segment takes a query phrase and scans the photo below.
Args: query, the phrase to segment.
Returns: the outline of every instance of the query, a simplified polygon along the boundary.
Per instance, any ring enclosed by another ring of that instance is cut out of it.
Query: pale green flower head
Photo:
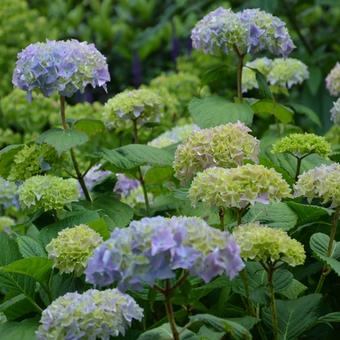
[[[289,186],[278,172],[273,169],[268,169],[261,165],[246,164],[246,165],[235,168],[228,169],[213,167],[197,174],[193,181],[189,190],[189,197],[193,205],[202,202],[210,206],[228,208],[244,208],[257,202],[267,204],[274,202],[278,202],[283,199],[291,196]]]
[[[336,102],[333,103],[333,106],[331,110],[330,109],[331,115],[331,119],[335,124],[339,124],[340,126],[340,98],[338,98]]]
[[[306,257],[303,245],[296,240],[291,238],[286,232],[280,229],[276,229],[254,223],[248,223],[250,224],[241,225],[234,229],[233,234],[237,244],[241,247],[241,255],[244,260],[253,260],[266,263],[283,262],[293,267],[304,263]]]
[[[325,135],[326,140],[330,143],[333,144],[340,144],[340,124],[338,125],[333,125],[330,129]]]
[[[19,188],[19,200],[23,208],[43,209],[44,211],[59,210],[63,209],[64,206],[78,200],[79,192],[76,179],[64,179],[59,177],[48,175],[43,176],[37,175],[26,180]]]
[[[288,153],[293,155],[299,158],[306,156],[310,154],[317,154],[323,157],[327,158],[331,151],[331,146],[324,137],[320,136],[310,133],[293,133],[281,139],[274,144],[272,150],[273,153]]]
[[[306,172],[299,176],[298,180],[294,188],[295,190],[295,196],[305,196],[309,202],[316,198],[321,199],[324,204],[330,203],[332,208],[336,207],[340,207],[340,163],[334,163],[330,165],[322,165]]]
[[[6,216],[0,216],[0,232],[1,232],[9,228],[14,225],[15,225],[15,221],[11,218]]]
[[[251,130],[241,122],[236,123],[230,123],[212,128],[204,129],[192,133],[184,143],[178,146],[175,155],[175,159],[173,165],[175,172],[175,176],[183,183],[187,183],[199,172],[207,168],[216,166],[229,168],[241,165],[248,161],[258,162],[259,142],[256,138],[249,134]]]
[[[161,98],[154,90],[144,89],[132,90],[126,90],[120,93],[108,100],[104,107],[103,118],[104,122],[110,127],[119,127],[123,120],[131,120],[154,121],[159,121],[163,108],[163,103]]]
[[[297,84],[301,84],[305,80],[309,78],[309,74],[307,66],[299,60],[294,58],[277,58],[273,60],[273,61],[269,72],[267,76],[268,82],[273,86],[281,88],[289,89],[293,86]]]
[[[54,268],[58,268],[61,273],[73,273],[77,276],[82,275],[86,267],[87,261],[92,254],[95,248],[100,245],[103,241],[102,237],[95,231],[86,225],[82,224],[71,228],[66,228],[59,232],[57,237],[52,240],[46,247],[48,253],[48,257],[54,261]]]
[[[260,58],[253,60],[255,61],[247,62],[245,65],[242,76],[242,92],[246,92],[252,89],[257,88],[258,88],[258,84],[256,78],[256,72],[252,69],[256,69],[266,77],[268,74],[271,68],[272,64],[272,60],[266,57],[262,57],[264,58]]]
[[[340,64],[338,61],[336,64],[327,76],[326,79],[326,86],[332,96],[339,96],[340,94]]]
[[[33,176],[36,175],[42,174],[46,172],[59,165],[61,160],[54,148],[46,144],[33,144],[31,145],[25,145],[14,157],[8,179],[13,181],[20,180],[24,180]]]

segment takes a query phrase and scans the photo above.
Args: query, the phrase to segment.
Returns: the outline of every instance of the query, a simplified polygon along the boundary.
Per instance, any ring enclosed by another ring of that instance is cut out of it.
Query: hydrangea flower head
[[[307,66],[299,60],[294,58],[278,58],[274,59],[270,70],[267,77],[270,84],[274,86],[290,89],[293,85],[300,84],[305,80],[309,78],[309,74]]]
[[[256,78],[256,73],[252,70],[255,69],[257,70],[265,76],[267,76],[271,68],[272,64],[272,60],[266,57],[262,57],[264,58],[258,58],[250,62],[247,62],[243,70],[242,79],[242,91],[245,92],[255,88],[258,88],[258,84]]]
[[[6,216],[0,216],[0,232],[4,231],[14,225],[15,225],[15,221],[11,218]]]
[[[43,311],[40,321],[40,325],[36,333],[37,340],[74,339],[108,339],[120,335],[125,335],[126,329],[130,326],[133,319],[141,320],[143,316],[143,311],[132,297],[126,294],[121,293],[118,289],[111,289],[100,291],[91,289],[82,294],[75,292],[66,294],[58,298]]]
[[[274,144],[272,150],[275,153],[289,153],[299,158],[314,153],[327,158],[331,151],[331,146],[324,137],[320,136],[310,133],[293,133],[281,139]]]
[[[57,167],[60,163],[61,158],[58,155],[54,148],[46,144],[33,144],[29,145],[25,145],[14,157],[10,172],[8,179],[13,181],[18,180],[24,180],[33,176],[45,173],[52,169],[52,168]]]
[[[61,273],[73,273],[77,276],[82,275],[86,267],[87,261],[92,254],[95,248],[103,242],[102,237],[95,231],[86,225],[82,224],[71,228],[66,228],[59,232],[57,237],[52,240],[46,247],[48,253],[48,257],[53,260],[55,268],[59,269]]]
[[[338,98],[336,102],[333,103],[333,106],[330,112],[331,112],[331,120],[336,124],[340,125],[340,98]]]
[[[246,49],[247,31],[245,26],[237,15],[229,9],[225,9],[220,7],[206,15],[203,19],[198,22],[192,31],[191,36],[193,48],[200,50],[207,54],[219,55],[220,53],[227,54],[233,51],[235,45],[242,51]]]
[[[19,195],[19,200],[22,206],[25,208],[43,209],[44,211],[57,210],[61,210],[66,205],[78,200],[79,194],[77,183],[77,180],[73,179],[65,179],[50,175],[40,176],[42,175],[37,175],[26,180],[18,189]]]
[[[258,162],[259,141],[248,133],[252,131],[242,123],[230,123],[212,128],[204,129],[195,132],[190,135],[184,143],[178,146],[175,154],[175,158],[173,166],[175,171],[175,176],[184,183],[189,181],[194,177],[196,173],[210,167],[218,166],[223,167],[235,167],[242,164],[246,161]]]
[[[237,243],[238,243],[241,249],[241,255],[244,260],[252,260],[264,262],[284,262],[291,266],[295,266],[303,264],[306,257],[303,245],[295,239],[290,238],[286,232],[280,229],[276,229],[254,223],[241,225],[234,229],[233,234]]]
[[[326,86],[332,96],[339,96],[340,94],[340,63],[338,62],[337,62],[333,69],[330,72],[327,76],[326,79]]]
[[[170,130],[163,133],[159,136],[148,143],[148,145],[159,148],[161,148],[184,141],[185,140],[194,132],[200,130],[200,129],[197,125],[193,124],[188,124],[181,126],[177,126]]]
[[[226,169],[222,168],[214,167],[207,169],[196,176],[192,182],[189,192],[189,198],[194,205],[198,202],[203,202],[213,207],[234,208],[244,208],[257,202],[267,204],[281,201],[283,198],[290,197],[290,191],[289,186],[284,180],[281,175],[273,169],[268,169],[261,165],[246,164],[246,165],[235,168]]]
[[[135,120],[140,119],[144,121],[155,121],[159,120],[163,107],[163,103],[161,98],[155,91],[147,89],[139,89],[137,90],[126,90],[116,95],[112,98],[108,100],[104,107],[103,118],[109,127],[118,125],[119,127],[120,120]]]
[[[101,86],[105,88],[106,84],[110,79],[106,58],[98,51],[94,45],[86,42],[80,42],[76,40],[68,40],[64,41],[48,41],[45,43],[35,43],[30,45],[18,54],[18,58],[13,76],[13,84],[17,87],[25,90],[30,98],[34,89],[40,89],[43,94],[48,97],[56,92],[63,96],[71,97],[77,91],[83,92],[86,86],[90,84],[93,87]]]
[[[86,186],[89,190],[92,190],[95,186],[103,181],[109,176],[112,174],[111,171],[103,170],[101,170],[101,164],[96,164],[88,171],[84,177],[84,179]]]
[[[116,229],[112,233],[111,238],[98,247],[89,261],[86,271],[86,278],[88,282],[100,286],[105,286],[116,282],[121,290],[130,289],[140,289],[145,284],[152,286],[156,280],[161,280],[175,277],[175,270],[180,268],[186,270],[191,274],[199,277],[208,282],[218,275],[226,274],[232,279],[244,266],[240,258],[239,248],[231,236],[227,233],[211,227],[202,219],[194,217],[177,217],[167,218],[159,217],[145,218],[139,221],[132,221],[128,228]]]
[[[318,167],[312,169],[300,175],[296,184],[294,188],[296,196],[305,196],[308,200],[310,202],[315,198],[321,199],[324,204],[330,203],[332,208],[340,206],[340,163],[335,163],[330,165],[322,165]]]

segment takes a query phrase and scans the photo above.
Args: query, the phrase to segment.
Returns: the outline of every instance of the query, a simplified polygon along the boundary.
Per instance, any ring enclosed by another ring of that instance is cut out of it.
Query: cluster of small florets
[[[77,276],[82,275],[86,267],[88,258],[92,255],[95,248],[103,242],[102,237],[95,231],[86,225],[82,224],[71,228],[66,228],[59,232],[57,237],[52,240],[46,247],[48,253],[48,257],[53,260],[55,269],[56,267],[62,273],[73,273]]]
[[[340,98],[338,98],[336,102],[333,103],[333,106],[330,112],[331,112],[331,119],[335,124],[339,124],[340,126]]]
[[[64,179],[59,177],[48,175],[43,176],[37,175],[39,176],[34,176],[26,180],[19,188],[19,200],[22,206],[25,208],[43,209],[44,211],[57,210],[61,210],[66,205],[78,200],[79,193],[76,179]]]
[[[193,124],[189,124],[181,126],[174,127],[174,128],[170,130],[165,132],[159,136],[148,143],[148,145],[153,146],[158,148],[162,148],[173,144],[179,143],[186,140],[193,132],[200,130],[200,129],[197,125]]]
[[[340,96],[340,63],[338,62],[337,62],[333,69],[330,72],[326,78],[326,86],[332,96],[336,96],[334,97]]]
[[[17,186],[14,182],[8,181],[1,177],[0,178],[0,205],[4,206],[6,208],[12,206],[10,205],[14,205],[17,200],[16,196],[17,194]]]
[[[192,183],[189,192],[189,198],[194,205],[198,202],[203,202],[213,207],[234,208],[244,208],[257,202],[267,204],[280,201],[284,198],[290,197],[290,190],[289,186],[284,180],[281,175],[273,169],[268,169],[261,165],[248,164],[235,168],[227,169],[214,167],[197,174]]]
[[[300,84],[310,76],[306,65],[298,59],[290,58],[277,58],[272,60],[265,57],[263,58],[255,59],[254,61],[246,63],[243,74],[242,81],[242,88],[244,93],[254,88],[258,88],[256,77],[255,69],[262,73],[266,77],[268,82],[272,87],[273,92],[280,92],[285,91],[293,86],[293,85]]]
[[[136,90],[126,90],[118,94],[109,100],[107,102],[104,107],[103,118],[106,124],[110,127],[115,126],[119,126],[121,120],[129,120],[150,121],[158,121],[162,112],[163,105],[161,97],[153,90],[145,89],[140,89]]]
[[[36,95],[36,100],[29,105],[28,106],[25,92],[19,89],[15,89],[2,99],[1,100],[0,105],[2,114],[4,118],[4,123],[9,127],[16,127],[16,129],[27,132],[41,131],[48,123],[50,116],[54,116],[60,119],[58,114],[58,102],[53,98],[46,98],[42,95],[38,93]]]
[[[272,65],[272,60],[266,57],[262,57],[264,58],[258,58],[250,62],[247,62],[243,70],[242,79],[242,91],[245,92],[255,88],[258,88],[258,84],[256,78],[256,73],[254,69],[258,70],[260,73],[267,77]]]
[[[24,180],[33,176],[45,173],[49,171],[56,166],[58,166],[61,160],[54,148],[46,144],[34,144],[30,145],[25,145],[14,157],[9,174],[8,179],[15,181],[16,180]]]
[[[43,312],[40,321],[40,325],[36,333],[37,340],[74,339],[108,339],[120,335],[125,335],[126,329],[130,326],[133,319],[141,320],[143,316],[143,311],[131,296],[122,293],[116,289],[110,289],[102,291],[91,289],[82,294],[76,292],[72,293],[68,293],[52,302]]]
[[[92,190],[95,186],[99,184],[109,177],[112,173],[111,171],[105,170],[101,170],[101,164],[96,164],[88,171],[84,177],[84,179],[86,186],[88,190]]]
[[[131,222],[128,228],[120,229],[115,229],[110,238],[95,250],[94,255],[90,258],[86,272],[87,281],[95,285],[104,286],[117,282],[119,289],[140,289],[145,284],[152,286],[156,280],[162,280],[175,277],[175,270],[180,268],[188,271],[191,275],[195,275],[208,282],[218,275],[226,274],[232,279],[244,266],[240,258],[239,248],[232,237],[227,233],[211,227],[202,219],[194,217],[178,217],[166,218],[158,216]]]
[[[197,96],[199,94],[201,85],[201,80],[197,76],[190,73],[179,72],[177,73],[163,74],[153,79],[150,83],[150,88],[161,91],[161,95],[164,89],[171,95],[176,97],[182,105],[186,105],[192,98],[193,96]]]
[[[15,225],[15,221],[11,218],[6,216],[0,216],[0,232],[5,231],[11,227],[11,226]]]
[[[76,40],[69,40],[65,41],[48,41],[45,43],[35,43],[30,45],[18,54],[18,58],[13,75],[13,84],[27,92],[29,99],[34,89],[40,89],[45,96],[50,96],[56,92],[63,96],[72,96],[75,92],[79,91],[83,92],[86,86],[90,84],[92,87],[103,86],[110,80],[106,58],[98,51],[94,45],[86,42],[80,42]]]
[[[294,46],[284,22],[277,17],[258,9],[247,9],[237,13],[232,12],[231,10],[220,7],[207,15],[200,21],[196,25],[192,31],[191,38],[195,49],[203,50],[207,54],[227,54],[235,48],[242,54],[248,53],[253,54],[266,50],[276,55],[287,56],[292,50]]]
[[[249,134],[251,130],[243,124],[239,122],[237,123],[230,123],[212,128],[199,130],[191,134],[185,142],[177,147],[174,163],[175,176],[184,183],[189,181],[194,177],[196,173],[210,167],[217,166],[229,168],[241,165],[246,161],[252,161],[257,162],[259,150],[259,141],[254,137]]]
[[[280,229],[276,229],[253,223],[241,225],[234,229],[233,234],[237,243],[241,249],[241,255],[244,260],[253,260],[266,263],[269,262],[273,263],[276,262],[284,262],[291,266],[295,266],[303,264],[306,257],[303,245],[295,239],[290,238],[286,232]]]
[[[331,151],[331,146],[324,137],[320,136],[310,133],[295,133],[287,136],[281,139],[273,145],[272,151],[275,153],[288,153],[300,158],[310,154],[314,154],[314,153],[327,158]]]
[[[306,172],[299,176],[298,180],[295,186],[295,196],[305,196],[310,203],[313,199],[317,198],[322,200],[324,204],[329,203],[331,204],[331,207],[340,207],[340,163],[335,163],[330,165],[322,165],[318,167],[312,169]]]

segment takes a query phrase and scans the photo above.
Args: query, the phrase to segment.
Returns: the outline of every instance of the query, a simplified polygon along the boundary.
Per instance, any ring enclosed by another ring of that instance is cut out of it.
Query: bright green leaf
[[[91,119],[80,119],[74,123],[73,128],[78,131],[85,133],[90,137],[92,137],[101,134],[105,131],[105,126],[103,122],[99,120]]]
[[[38,242],[32,238],[28,236],[18,236],[17,241],[20,253],[25,258],[27,258],[35,256],[42,257],[46,257],[46,253],[42,245]]]
[[[265,114],[272,115],[278,119],[280,121],[285,124],[292,122],[294,113],[291,109],[283,105],[271,100],[265,99],[264,100],[260,100],[251,105],[251,107],[253,110],[255,114]]]

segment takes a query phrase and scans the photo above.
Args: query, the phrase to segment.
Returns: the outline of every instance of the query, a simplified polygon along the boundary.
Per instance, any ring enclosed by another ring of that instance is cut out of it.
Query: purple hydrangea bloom
[[[102,86],[106,91],[106,84],[110,79],[106,58],[98,51],[94,45],[86,42],[80,42],[76,40],[69,40],[65,41],[48,41],[45,43],[37,43],[31,44],[18,54],[18,58],[14,72],[12,81],[15,86],[26,91],[29,99],[31,99],[33,90],[37,88],[47,97],[56,92],[64,96],[70,97],[77,91],[84,92],[85,87],[89,84],[93,87]]]
[[[156,281],[175,277],[175,270],[181,268],[189,271],[191,275],[197,276],[208,282],[218,275],[226,274],[231,278],[235,277],[244,266],[240,256],[240,249],[230,234],[211,227],[202,219],[194,217],[178,217],[166,218],[158,216],[131,222],[128,228],[114,230],[110,238],[95,250],[93,256],[89,259],[86,271],[86,280],[97,286],[106,286],[116,282],[120,290],[133,289],[140,289],[145,284],[152,286]]]
[[[95,186],[103,181],[109,176],[112,174],[111,171],[101,170],[101,164],[97,164],[91,168],[86,174],[84,177],[84,179],[86,186],[89,190],[92,190]],[[79,189],[82,194],[84,194],[83,193],[81,188],[79,184]]]
[[[140,182],[136,179],[132,179],[123,174],[117,174],[116,177],[117,177],[117,181],[114,188],[114,192],[118,193],[121,197],[127,197],[133,189],[135,189],[140,186]]]

